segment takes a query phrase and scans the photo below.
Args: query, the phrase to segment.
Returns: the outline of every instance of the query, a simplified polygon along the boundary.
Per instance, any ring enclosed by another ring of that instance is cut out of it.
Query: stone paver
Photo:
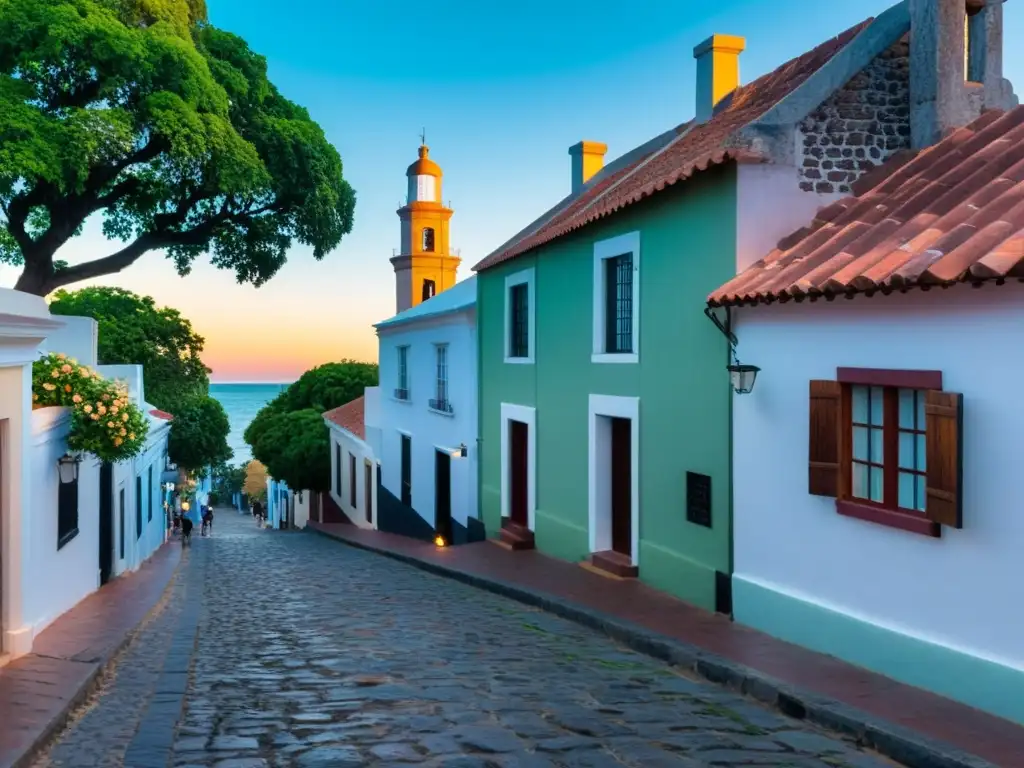
[[[307,534],[257,530],[251,520],[223,512],[211,539],[196,537],[167,606],[120,658],[103,693],[37,765],[205,768],[319,768],[353,766],[535,767],[548,766],[789,766],[793,768],[877,768],[892,764],[858,750],[855,746],[763,708],[734,693],[678,675],[668,667],[565,620],[374,555]],[[189,669],[182,713],[167,678]],[[186,665],[181,656],[196,631],[190,613],[198,620],[198,640]],[[158,744],[173,729],[173,747],[160,751]]]

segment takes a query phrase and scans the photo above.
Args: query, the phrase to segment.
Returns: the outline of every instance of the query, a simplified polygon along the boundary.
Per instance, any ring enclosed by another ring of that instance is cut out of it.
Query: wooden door
[[[372,465],[368,463],[364,465],[364,498],[366,522],[373,523],[373,474]]]
[[[452,536],[451,511],[451,455],[441,451],[435,451],[435,532],[444,538],[446,543],[451,543]]]
[[[411,494],[411,438],[407,435],[401,435],[401,500],[404,505],[411,506],[412,499]]]
[[[100,584],[107,584],[113,572],[114,542],[113,507],[113,467],[111,463],[105,461],[100,467],[99,490],[99,550]]]
[[[631,558],[632,552],[632,522],[631,421],[627,418],[611,418],[611,448],[610,455],[611,465],[609,469],[611,477],[611,510],[612,550]]]
[[[528,527],[528,449],[529,429],[527,423],[515,421],[509,421],[509,449],[510,517],[511,521],[524,527]]]

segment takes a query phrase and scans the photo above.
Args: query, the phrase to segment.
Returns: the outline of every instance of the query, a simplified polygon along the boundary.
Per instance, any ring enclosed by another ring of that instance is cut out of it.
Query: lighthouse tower
[[[453,210],[442,205],[442,172],[438,164],[430,159],[425,140],[418,149],[418,159],[407,169],[408,189],[406,204],[397,211],[401,224],[401,249],[399,254],[391,259],[396,274],[396,311],[402,312],[454,285],[460,259],[449,252],[449,225]]]

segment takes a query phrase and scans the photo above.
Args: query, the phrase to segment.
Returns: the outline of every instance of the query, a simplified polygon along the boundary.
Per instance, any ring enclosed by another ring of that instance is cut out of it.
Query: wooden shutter
[[[810,385],[809,452],[809,494],[839,498],[841,486],[841,463],[844,452],[841,445],[842,427],[842,386],[838,381],[824,380],[811,380]]]
[[[962,528],[962,394],[930,390],[925,393],[926,445],[926,516],[937,523],[955,528]]]

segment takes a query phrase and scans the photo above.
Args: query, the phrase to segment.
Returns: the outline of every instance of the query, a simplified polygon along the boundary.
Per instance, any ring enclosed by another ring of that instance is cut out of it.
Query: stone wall
[[[802,152],[799,171],[801,189],[822,193],[850,193],[852,184],[864,173],[885,160],[896,151],[910,146],[909,42],[906,36],[882,54],[801,122],[799,139]]]

